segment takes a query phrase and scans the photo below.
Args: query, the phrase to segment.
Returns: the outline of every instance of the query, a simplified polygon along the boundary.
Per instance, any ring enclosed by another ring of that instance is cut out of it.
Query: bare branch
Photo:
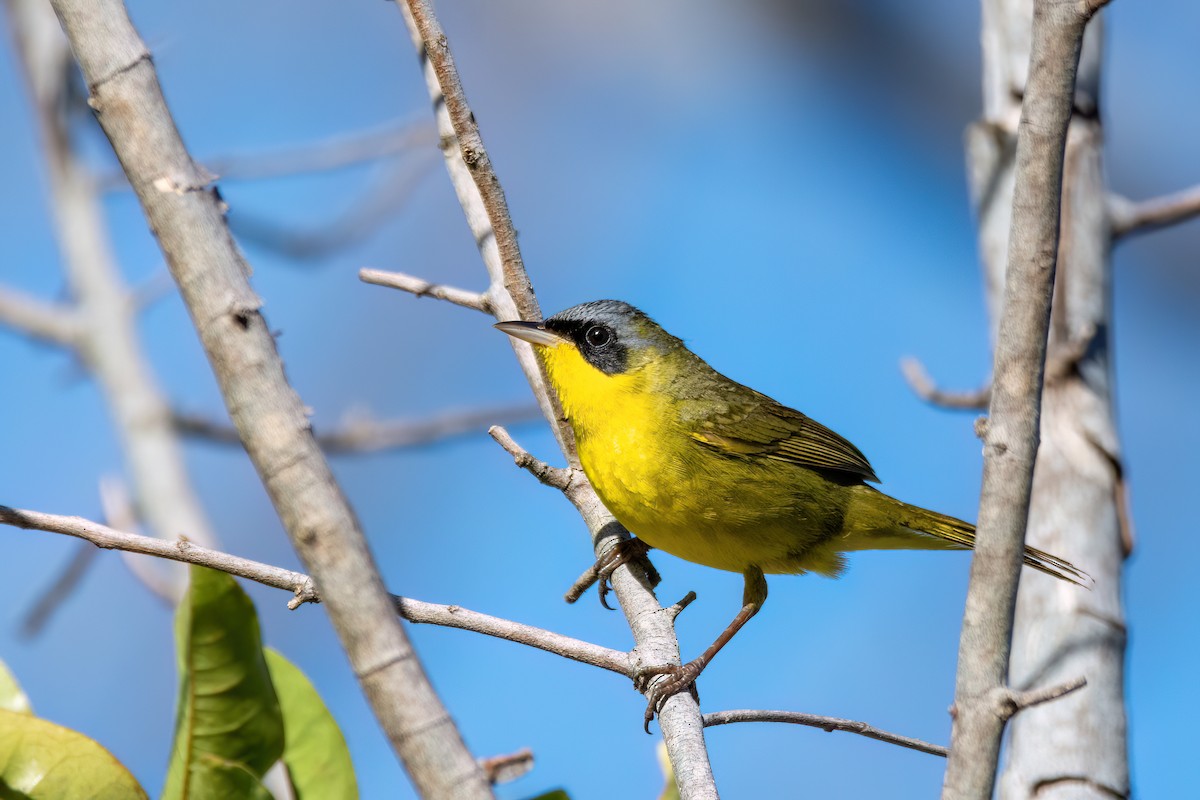
[[[185,539],[173,542],[121,531],[78,517],[55,515],[0,506],[0,523],[20,528],[67,535],[81,539],[100,548],[148,555],[211,568],[296,594],[289,606],[294,608],[306,602],[321,602],[315,583],[308,575],[246,559],[193,544]],[[415,624],[431,624],[470,631],[527,645],[576,661],[628,676],[631,672],[631,661],[628,654],[531,626],[491,616],[453,605],[442,605],[391,595],[391,604],[398,615]]]
[[[421,795],[429,800],[492,798],[491,788],[428,679],[393,608],[358,521],[312,435],[303,404],[290,384],[270,330],[260,312],[262,302],[247,282],[251,270],[227,228],[224,203],[211,186],[211,175],[196,165],[182,141],[163,96],[150,53],[132,25],[121,0],[51,0],[89,87],[89,102],[126,173],[188,307],[232,419],[296,551],[322,589],[328,613],[371,708]]]
[[[923,400],[933,405],[949,409],[985,410],[989,403],[991,392],[991,383],[972,391],[949,391],[939,388],[931,378],[922,363],[917,358],[907,357],[900,361],[901,370],[911,389]]]
[[[492,312],[501,320],[538,320],[542,315],[524,267],[502,188],[488,158],[474,116],[469,107],[446,38],[427,0],[407,0],[398,4],[423,63],[423,69],[434,109],[448,172],[490,278],[488,297]],[[636,560],[617,568],[611,579],[636,643],[635,656],[646,665],[680,664],[678,641],[668,616],[662,614],[647,573]],[[704,742],[698,704],[689,692],[671,696],[658,717],[683,800],[715,800],[717,792]],[[511,341],[523,371],[572,469],[579,465],[573,434],[566,422],[557,398],[549,390],[541,367],[527,342]],[[604,507],[581,472],[572,479],[565,494],[575,504],[590,531],[597,556],[616,540],[628,539],[629,534]]]
[[[1025,709],[1055,700],[1085,687],[1088,680],[1081,676],[1066,682],[1037,690],[1018,691],[1005,687],[999,687],[991,692],[989,699],[996,715],[1006,720]]]
[[[564,595],[564,601],[570,604],[577,602],[599,579],[600,569],[599,561],[594,563],[575,580]]]
[[[480,759],[480,764],[489,782],[493,784],[510,782],[519,778],[528,773],[534,767],[534,758],[532,750],[524,747],[521,751],[510,754]]]
[[[84,543],[78,546],[64,568],[53,582],[36,599],[23,619],[20,626],[20,635],[25,638],[33,638],[39,635],[55,612],[70,598],[81,584],[98,551]]]
[[[413,294],[419,297],[430,297],[491,314],[492,310],[485,292],[474,292],[444,285],[434,284],[411,275],[368,268],[359,271],[359,278],[367,283],[399,289]]]
[[[382,165],[366,190],[347,208],[331,221],[315,229],[306,229],[241,212],[230,216],[230,227],[241,239],[281,253],[295,260],[315,261],[364,240],[397,217],[397,213],[410,201],[425,176],[431,172],[436,160],[436,151],[420,151],[417,157],[393,164]]]
[[[984,469],[977,538],[960,642],[953,731],[942,800],[992,796],[1005,720],[995,715],[987,698],[1007,681],[1015,605],[1037,451],[1050,312],[1058,250],[1065,148],[1074,103],[1076,74],[1086,25],[1094,11],[1088,5],[1034,0],[1031,48],[1016,153],[1015,180],[1004,295],[995,354],[990,412],[984,438]]]
[[[74,347],[77,343],[80,327],[77,313],[65,306],[47,303],[24,293],[5,287],[0,287],[0,326],[6,326],[17,332],[41,341],[65,347]]]
[[[436,145],[436,135],[427,120],[423,118],[396,122],[360,131],[341,133],[320,141],[281,147],[266,152],[218,155],[203,159],[209,169],[224,180],[258,180],[335,170],[362,163],[384,159]],[[103,191],[124,190],[130,188],[124,172],[115,170],[100,179],[99,186]]]
[[[1112,236],[1116,239],[1139,233],[1147,232],[1186,221],[1200,215],[1200,184],[1176,193],[1142,201],[1134,201],[1118,195],[1110,195],[1109,200],[1109,213]]]
[[[489,428],[488,433],[501,447],[513,457],[516,465],[532,474],[543,484],[566,492],[571,484],[573,477],[571,469],[553,467],[536,458],[518,444],[512,438],[504,428],[498,425]]]
[[[498,422],[513,424],[533,420],[540,416],[537,406],[524,405],[444,412],[423,420],[401,420],[379,421],[363,414],[347,415],[340,427],[327,433],[316,432],[316,440],[328,454],[370,453],[426,445],[484,431]],[[172,419],[181,434],[223,444],[242,445],[237,430],[232,425],[198,414],[175,412]]]
[[[744,722],[771,722],[795,724],[818,728],[827,732],[840,731],[848,732],[907,748],[943,757],[947,757],[948,749],[942,746],[882,730],[863,722],[791,711],[748,710],[730,710],[703,714],[704,727]]]

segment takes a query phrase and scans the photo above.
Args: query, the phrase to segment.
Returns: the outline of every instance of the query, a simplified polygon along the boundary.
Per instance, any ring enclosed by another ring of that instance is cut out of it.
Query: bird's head
[[[499,323],[494,326],[504,333],[532,344],[560,396],[570,406],[586,393],[607,394],[616,389],[630,391],[641,385],[643,379],[670,369],[675,354],[687,352],[680,340],[665,331],[644,313],[624,302],[613,300],[599,300],[571,307],[541,322],[512,321]]]
[[[657,357],[671,353],[681,346],[681,341],[666,332],[643,312],[625,302],[614,300],[600,300],[581,304],[567,309],[541,322],[510,321],[496,324],[497,329],[513,337],[534,344],[542,358],[566,355],[568,350],[593,368],[607,375],[614,376],[638,370]]]

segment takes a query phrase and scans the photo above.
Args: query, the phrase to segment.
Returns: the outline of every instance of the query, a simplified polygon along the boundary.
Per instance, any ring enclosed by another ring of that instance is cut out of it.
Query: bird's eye
[[[586,332],[585,339],[588,345],[594,348],[602,348],[608,345],[612,339],[612,333],[607,327],[596,325],[591,327]]]

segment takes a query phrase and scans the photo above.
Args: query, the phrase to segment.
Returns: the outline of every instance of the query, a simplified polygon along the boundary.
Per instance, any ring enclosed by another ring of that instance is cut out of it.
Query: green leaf
[[[3,661],[0,661],[0,709],[26,714],[32,714],[31,703],[12,674]]]
[[[146,795],[132,775],[105,748],[82,734],[24,713],[0,709],[0,798],[18,800],[146,800]]]
[[[190,569],[190,587],[176,614],[176,633],[180,680],[174,744],[163,797],[167,800],[202,800],[233,797],[270,797],[258,781],[283,753],[284,735],[281,711],[262,652],[259,626],[252,602],[230,575],[194,565]]]
[[[570,798],[566,791],[562,789],[556,789],[529,799],[532,800],[570,800]]]
[[[282,711],[286,742],[283,757],[297,800],[357,800],[358,792],[352,761],[342,733],[313,685],[301,670],[276,651],[266,648],[266,660]]]

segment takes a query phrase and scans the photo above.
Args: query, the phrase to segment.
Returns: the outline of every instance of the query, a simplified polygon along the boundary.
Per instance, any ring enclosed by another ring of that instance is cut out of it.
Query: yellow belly
[[[580,454],[584,469],[602,501],[623,525],[647,543],[686,560],[739,573],[754,564],[769,573],[794,573],[809,570],[837,572],[841,562],[826,569],[827,556],[806,552],[823,535],[818,520],[807,520],[776,466],[742,464],[734,477],[721,457],[709,454],[684,434],[607,425],[580,438]]]
[[[740,459],[736,465],[703,447],[683,428],[669,392],[646,389],[656,379],[651,366],[629,374],[604,375],[586,363],[573,348],[562,346],[540,351],[575,433],[583,468],[602,501],[624,526],[649,544],[684,559],[720,569],[740,572],[752,565],[771,573],[796,573],[811,570],[835,575],[842,563],[835,553],[813,552],[813,545],[826,537],[830,524],[825,504],[816,498],[822,487],[805,483],[822,480],[814,473],[765,459]]]

